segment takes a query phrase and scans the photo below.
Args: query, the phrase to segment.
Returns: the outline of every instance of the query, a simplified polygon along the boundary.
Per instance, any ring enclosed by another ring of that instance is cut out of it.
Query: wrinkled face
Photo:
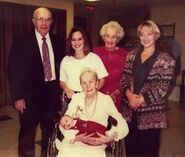
[[[82,75],[80,80],[82,88],[84,92],[86,97],[91,97],[95,96],[95,95],[97,91],[98,85],[98,81],[92,73],[87,73],[89,72],[85,73]]]
[[[36,12],[36,13],[33,18],[33,22],[36,29],[41,36],[45,36],[50,30],[50,29],[52,22],[52,16],[50,11],[46,9],[42,8],[40,9]]]
[[[141,43],[144,47],[145,48],[149,48],[155,46],[155,43],[158,38],[158,36],[156,32],[150,27],[146,26],[143,26],[140,31],[139,38]]]
[[[72,36],[71,43],[73,50],[74,48],[75,53],[78,52],[79,52],[83,51],[84,47],[84,40],[83,36],[81,32],[77,31],[78,32],[74,32]]]
[[[117,31],[113,28],[108,28],[106,33],[104,37],[103,38],[105,45],[105,47],[109,50],[114,50],[118,42]]]

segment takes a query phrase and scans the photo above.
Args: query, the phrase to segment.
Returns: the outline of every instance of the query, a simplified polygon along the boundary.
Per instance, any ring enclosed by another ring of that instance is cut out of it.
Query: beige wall
[[[175,34],[175,38],[178,42],[180,44],[181,50],[181,69],[185,69],[185,16],[185,4],[181,5],[166,6],[158,7],[152,7],[151,10],[151,19],[155,21],[160,24],[170,23],[175,22],[176,24]],[[175,86],[169,98],[170,100],[179,101],[179,98],[180,90],[179,86]],[[177,79],[177,84],[180,84],[181,82],[181,78],[179,75]]]
[[[73,25],[73,19],[74,7],[73,3],[68,1],[69,0],[0,0],[4,2],[9,2],[23,4],[39,6],[49,7],[54,8],[61,9],[65,9],[67,13],[66,30],[67,32],[66,33],[68,34],[70,30]]]
[[[160,24],[163,24],[175,22],[176,24],[175,34],[175,38],[178,42],[180,44],[181,50],[181,65],[182,69],[185,69],[185,4],[181,5],[165,6],[159,7],[155,7],[151,8],[151,19],[155,21]],[[178,80],[177,79],[178,83],[180,82],[179,78]]]

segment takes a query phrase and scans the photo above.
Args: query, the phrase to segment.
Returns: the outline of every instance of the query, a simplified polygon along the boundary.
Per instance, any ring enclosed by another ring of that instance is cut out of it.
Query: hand
[[[76,141],[86,143],[90,142],[89,141],[89,139],[94,133],[87,135],[87,133],[83,133],[83,134],[76,135],[75,140]]]
[[[66,115],[65,115],[61,118],[60,123],[60,125],[65,129],[70,129],[73,125],[74,122],[73,117]]]
[[[97,132],[97,135],[100,137],[90,137],[88,138],[88,142],[87,143],[91,145],[96,146],[104,144],[111,142],[117,137],[117,133],[116,132],[112,135],[110,136],[101,134]]]
[[[133,110],[137,110],[137,108],[141,106],[144,101],[144,99],[142,95],[138,95],[131,92],[129,88],[126,92],[126,95],[128,99],[130,108],[135,109]]]
[[[21,99],[14,102],[14,104],[15,108],[22,113],[23,113],[25,108],[26,108],[25,100],[23,99]]]
[[[136,110],[142,105],[144,101],[144,97],[142,95],[138,95],[137,98],[137,102],[134,107],[135,111]]]
[[[75,94],[74,91],[69,88],[68,87],[64,81],[60,81],[60,86],[66,94],[68,98],[69,98],[73,97],[71,96]]]
[[[135,106],[137,104],[138,100],[137,101],[138,95],[133,93],[134,92],[129,91],[131,90],[129,88],[126,92],[126,95],[128,99],[130,107]]]
[[[68,88],[64,90],[66,91],[65,92],[68,98],[70,98],[76,93],[74,91]]]

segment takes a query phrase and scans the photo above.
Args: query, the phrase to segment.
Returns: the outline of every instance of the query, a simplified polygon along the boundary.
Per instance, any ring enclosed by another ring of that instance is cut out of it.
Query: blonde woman
[[[141,48],[139,50],[130,52],[128,54],[125,66],[122,76],[120,84],[123,97],[123,115],[129,123],[130,134],[125,138],[125,142],[127,157],[159,157],[160,136],[160,132],[162,128],[167,128],[167,124],[166,111],[165,107],[166,105],[166,96],[169,91],[171,87],[174,76],[175,60],[167,53],[161,51],[159,45],[158,40],[160,36],[160,31],[157,25],[153,21],[149,20],[140,24],[137,29],[137,34],[141,44]]]
[[[103,25],[100,31],[100,35],[103,41],[104,41],[104,45],[97,47],[94,48],[93,51],[95,53],[101,58],[109,74],[105,79],[105,84],[101,90],[101,92],[105,93],[110,95],[112,99],[115,103],[119,111],[121,111],[121,103],[119,86],[119,82],[121,77],[121,73],[125,63],[127,52],[125,49],[118,46],[119,41],[124,37],[124,30],[122,26],[116,21],[111,21]]]

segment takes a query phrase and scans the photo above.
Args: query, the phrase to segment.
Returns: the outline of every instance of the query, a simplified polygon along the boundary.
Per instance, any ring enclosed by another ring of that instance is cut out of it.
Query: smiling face
[[[52,22],[52,15],[50,11],[48,9],[44,8],[40,8],[38,9],[34,12],[34,13],[32,21],[33,21],[35,28],[41,36],[45,36],[50,30],[50,29]]]
[[[80,78],[81,85],[86,97],[94,97],[96,94],[98,86],[98,80],[93,72],[86,72],[82,74]]]
[[[152,28],[147,26],[143,26],[140,30],[139,34],[139,38],[141,43],[145,49],[148,48],[154,47],[155,45],[155,43],[159,36],[158,35]]]
[[[84,46],[84,39],[82,33],[79,31],[77,31],[72,34],[71,45],[75,52],[75,53],[82,52],[83,52]]]
[[[109,27],[111,28],[108,28],[106,33],[103,38],[105,45],[105,47],[109,50],[114,50],[118,42],[117,32],[116,29]]]

